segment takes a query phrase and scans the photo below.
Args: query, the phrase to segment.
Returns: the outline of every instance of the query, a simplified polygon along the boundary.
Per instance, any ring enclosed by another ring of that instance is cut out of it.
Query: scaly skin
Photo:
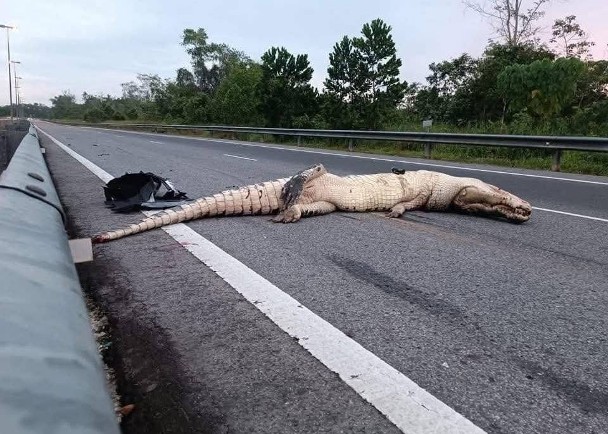
[[[144,219],[140,223],[131,225],[122,229],[100,233],[91,238],[93,243],[101,243],[121,238],[130,235],[168,225],[201,218],[217,216],[274,214],[282,208],[281,195],[282,187],[290,178],[285,178],[272,181],[264,182],[260,184],[250,185],[231,190],[227,190],[215,195],[198,199],[191,203],[171,208]]]
[[[420,209],[431,211],[443,211],[451,209],[472,213],[503,217],[510,221],[520,223],[528,220],[531,213],[530,204],[514,195],[475,178],[455,177],[441,173],[421,170],[406,172],[402,174],[388,173],[369,175],[354,175],[341,177],[328,173],[320,163],[293,176],[283,189],[284,208],[273,221],[286,223],[298,221],[302,217],[325,214],[338,210],[358,212],[379,211],[390,211],[388,217],[399,217],[406,211]]]
[[[477,179],[457,177],[430,171],[412,171],[401,174],[387,173],[368,175],[353,175],[342,177],[328,173],[322,164],[316,164],[291,177],[225,191],[216,195],[199,199],[192,203],[167,210],[122,229],[102,233],[93,237],[93,243],[101,243],[167,225],[200,218],[224,215],[254,215],[279,213],[272,221],[287,223],[298,221],[302,217],[327,214],[336,210],[356,212],[389,211],[388,217],[399,217],[406,211],[420,209],[431,211],[443,211],[451,209],[472,213],[503,217],[512,222],[520,223],[528,220],[531,213],[530,204],[514,195]]]

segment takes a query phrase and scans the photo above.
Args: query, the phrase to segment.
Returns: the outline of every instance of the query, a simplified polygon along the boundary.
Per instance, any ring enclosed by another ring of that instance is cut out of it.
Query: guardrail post
[[[299,134],[297,137],[297,145],[298,147],[301,146],[301,137]]]
[[[429,159],[431,159],[432,150],[432,146],[434,146],[430,143],[425,143],[424,148],[424,158]]]
[[[352,152],[354,149],[354,140],[351,138],[349,138],[348,143],[348,150]]]
[[[559,172],[561,169],[561,156],[562,150],[558,149],[553,152],[553,153],[551,170],[554,171]]]

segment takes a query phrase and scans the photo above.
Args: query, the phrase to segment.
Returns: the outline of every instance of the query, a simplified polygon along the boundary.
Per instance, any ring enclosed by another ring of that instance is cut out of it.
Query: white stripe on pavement
[[[235,155],[227,154],[222,154],[225,156],[240,159],[248,160],[253,161],[257,161],[256,159],[245,157]]]
[[[593,220],[597,221],[606,222],[608,223],[608,219],[601,218],[572,213],[567,212],[548,209],[537,207],[532,207],[533,209],[547,212],[560,214],[565,215],[582,218]]]
[[[41,129],[36,125],[37,130],[45,135],[63,150],[82,164],[93,173],[100,178],[103,182],[107,183],[114,178],[112,175],[102,169],[98,166],[74,151],[69,147],[59,141]]]
[[[251,269],[185,225],[176,224],[161,228],[180,243],[191,253],[205,264],[285,332],[294,338],[303,347],[382,413],[404,433],[484,433],[479,427],[420,387],[414,382],[337,329]],[[110,174],[78,154],[45,132],[37,128],[56,144],[105,182],[112,178]]]

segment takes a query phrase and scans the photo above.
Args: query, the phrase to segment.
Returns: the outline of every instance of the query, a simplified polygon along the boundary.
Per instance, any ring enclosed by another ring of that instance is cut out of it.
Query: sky
[[[17,67],[23,102],[51,105],[49,99],[68,90],[80,99],[81,93],[121,95],[121,83],[135,80],[138,73],[158,74],[163,78],[175,78],[175,71],[181,67],[189,67],[190,61],[179,41],[185,28],[205,28],[212,42],[222,42],[241,50],[257,61],[271,46],[283,46],[294,54],[307,54],[314,70],[312,84],[320,89],[326,74],[329,54],[334,44],[344,36],[359,36],[363,24],[380,17],[391,26],[398,55],[402,60],[401,77],[409,82],[424,82],[430,63],[454,58],[465,52],[478,57],[493,34],[491,26],[473,11],[467,9],[460,0],[219,0],[212,1],[155,0],[0,0],[0,24],[18,26],[10,34],[11,59],[22,62]],[[551,23],[556,19],[575,14],[581,26],[597,44],[593,51],[594,58],[608,58],[608,0],[554,0],[547,8],[543,22],[545,39],[549,39]],[[6,32],[0,28],[0,105],[9,104]]]

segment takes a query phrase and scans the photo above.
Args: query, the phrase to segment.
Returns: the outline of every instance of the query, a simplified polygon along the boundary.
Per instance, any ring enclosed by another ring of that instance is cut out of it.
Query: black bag
[[[116,212],[127,212],[142,209],[163,209],[186,203],[190,200],[185,193],[176,189],[170,181],[150,172],[141,172],[137,173],[127,173],[121,177],[115,178],[108,182],[104,189],[106,199],[105,204]]]

